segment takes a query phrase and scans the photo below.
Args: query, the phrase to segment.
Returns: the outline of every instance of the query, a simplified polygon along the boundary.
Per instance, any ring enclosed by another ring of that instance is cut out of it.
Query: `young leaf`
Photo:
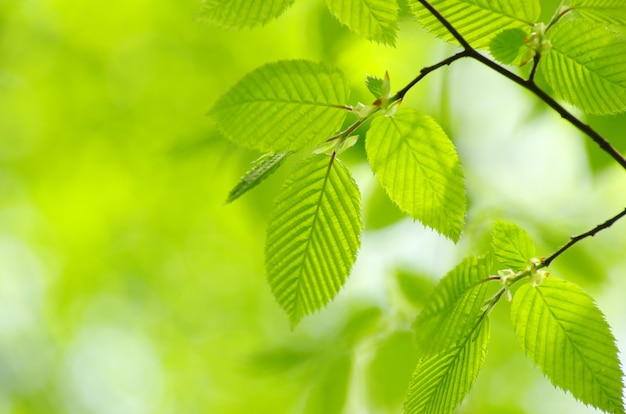
[[[626,25],[626,5],[623,0],[570,0],[570,7],[579,15],[588,19],[617,25]]]
[[[366,136],[366,150],[371,167],[389,196],[401,209],[416,219],[454,241],[458,241],[463,225],[467,204],[460,161],[453,145],[440,126],[431,118],[411,109],[399,109],[394,117],[381,117],[374,119]]]
[[[275,62],[265,65],[248,74],[218,100],[209,113],[215,120],[220,131],[234,143],[266,152],[281,153],[310,147],[321,143],[339,129],[348,111],[342,104],[347,101],[349,92],[347,83],[340,71],[324,64],[301,60]]]
[[[477,332],[466,335],[462,342],[431,356],[423,358],[419,361],[413,376],[405,406],[405,414],[449,414],[460,404],[469,391],[481,368],[485,359],[489,336],[489,324],[487,318],[476,328]]]
[[[523,49],[526,49],[524,38],[528,33],[519,28],[513,28],[502,31],[492,38],[489,47],[490,52],[496,60],[504,64],[519,63],[516,62],[522,53]]]
[[[492,235],[492,247],[496,258],[501,265],[516,271],[524,270],[528,266],[530,259],[536,256],[536,248],[530,236],[520,227],[514,224],[502,221],[496,221]]]
[[[200,18],[220,27],[237,29],[242,28],[248,28],[267,23],[271,20],[281,15],[287,8],[293,4],[294,0],[260,0],[251,2],[248,0],[204,0],[201,11]]]
[[[416,336],[416,343],[421,356],[428,356],[436,354],[460,342],[475,329],[477,323],[482,316],[487,290],[487,283],[478,283],[489,276],[490,264],[488,259],[484,257],[472,257],[464,260],[445,276],[439,283],[422,311],[416,319],[413,326]]]
[[[373,94],[375,98],[378,98],[382,96],[383,83],[383,79],[368,74],[366,77],[366,85],[369,91]]]
[[[396,38],[398,15],[398,6],[397,1],[383,0],[326,0],[326,3],[331,13],[342,23],[349,27],[352,31],[369,40],[388,45],[395,45]]]
[[[540,5],[538,0],[430,0],[429,3],[456,28],[459,33],[475,48],[486,49],[494,36],[503,30],[513,28],[527,28],[540,17]],[[413,12],[421,24],[436,36],[450,42],[456,42],[454,38],[442,24],[417,0],[409,0]]]
[[[247,171],[240,181],[230,192],[226,201],[226,203],[230,203],[258,185],[272,174],[282,165],[286,158],[291,153],[283,153],[281,154],[265,154],[254,161],[251,169]]]
[[[622,398],[623,383],[615,340],[602,313],[597,307],[591,297],[575,284],[560,279],[548,278],[542,284],[535,286],[528,284],[523,286],[515,293],[511,308],[511,315],[516,335],[521,346],[531,359],[556,386],[569,391],[582,402],[611,413],[624,413]]]
[[[360,194],[355,182],[340,161],[336,159],[329,168],[330,157],[315,154],[301,163],[290,178],[284,184],[269,222],[266,245],[266,267],[270,286],[278,303],[285,311],[292,325],[296,325],[302,317],[320,309],[332,299],[343,285],[355,260],[360,241],[361,224],[360,215]]]
[[[601,25],[581,19],[575,19],[557,23],[547,34],[552,44],[552,50],[542,58],[542,70],[547,82],[553,89],[555,94],[586,112],[594,114],[612,114],[626,110],[626,41],[618,34]]]

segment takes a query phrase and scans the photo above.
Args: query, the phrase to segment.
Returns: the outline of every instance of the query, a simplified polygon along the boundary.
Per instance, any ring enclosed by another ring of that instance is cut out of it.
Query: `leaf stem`
[[[626,208],[621,212],[609,219],[603,223],[586,232],[576,236],[572,236],[569,242],[564,245],[560,248],[554,253],[548,257],[542,260],[542,267],[546,267],[550,265],[555,259],[574,245],[582,240],[586,238],[595,236],[599,232],[612,226],[616,222],[626,215]]]

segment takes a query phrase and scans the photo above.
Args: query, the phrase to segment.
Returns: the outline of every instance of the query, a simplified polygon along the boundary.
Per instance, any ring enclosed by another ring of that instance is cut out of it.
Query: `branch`
[[[601,224],[588,231],[577,236],[572,236],[569,242],[563,246],[554,253],[545,259],[542,260],[542,265],[545,267],[549,266],[551,262],[574,245],[580,241],[586,238],[595,236],[599,232],[612,226],[616,222],[626,215],[626,207],[625,209],[613,217]]]
[[[485,65],[498,73],[530,91],[552,108],[563,118],[593,140],[608,154],[626,170],[626,158],[603,137],[588,125],[584,123],[568,111],[554,99],[536,85],[531,77],[529,80],[524,79],[489,59],[481,54],[468,43],[465,39],[451,24],[448,20],[444,17],[426,0],[417,0],[437,18],[464,48],[459,57],[470,57]]]

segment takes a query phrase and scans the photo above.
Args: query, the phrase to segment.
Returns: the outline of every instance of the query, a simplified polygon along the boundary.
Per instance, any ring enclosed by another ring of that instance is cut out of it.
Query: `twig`
[[[626,207],[625,209],[613,217],[601,224],[586,232],[576,236],[571,237],[569,242],[563,246],[554,253],[548,257],[541,261],[544,267],[550,266],[551,262],[567,250],[580,241],[586,238],[595,236],[599,232],[612,226],[616,222],[623,217],[626,216]]]

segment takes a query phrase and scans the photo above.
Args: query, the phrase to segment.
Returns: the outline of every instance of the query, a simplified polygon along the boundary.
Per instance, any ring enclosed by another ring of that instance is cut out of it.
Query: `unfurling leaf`
[[[390,45],[395,45],[396,37],[396,33],[398,29],[398,5],[397,1],[384,0],[326,0],[329,11],[342,23],[359,35],[369,40],[380,43]]]
[[[375,98],[378,98],[382,96],[383,83],[383,79],[368,74],[366,77],[366,85],[369,91],[373,94]]]
[[[496,221],[492,235],[492,247],[496,258],[503,267],[518,271],[524,270],[529,264],[530,260],[536,256],[536,251],[534,243],[528,234],[520,227],[512,223],[501,221]]]
[[[290,153],[284,153],[282,154],[265,154],[254,161],[251,169],[247,171],[240,181],[230,192],[226,201],[227,204],[235,200],[262,182],[277,170],[283,163],[289,154]]]
[[[260,0],[251,2],[247,0],[204,0],[202,7],[200,18],[218,26],[226,28],[248,28],[267,23],[271,20],[281,15],[287,8],[293,4],[294,0]]]
[[[513,28],[527,28],[540,17],[540,5],[538,0],[430,0],[429,3],[456,28],[459,33],[474,47],[480,49],[487,49],[493,37],[503,30]],[[417,0],[409,0],[413,12],[421,24],[436,36],[447,41],[456,42],[448,30],[439,21],[436,17]]]
[[[569,5],[574,11],[576,13],[585,18],[595,21],[618,25],[626,26],[626,3],[622,0],[570,0]]]
[[[527,35],[525,31],[519,28],[513,28],[502,31],[493,37],[489,45],[490,52],[496,60],[504,64],[516,64],[520,63],[521,57],[527,48],[524,40]]]
[[[592,298],[576,285],[570,282],[549,277],[541,285],[535,286],[528,284],[524,285],[515,293],[511,308],[511,316],[518,341],[523,349],[530,358],[556,386],[568,391],[579,400],[609,413],[624,413],[622,392],[624,387],[614,338],[602,313],[597,307]]]
[[[273,62],[263,66],[248,74],[219,99],[208,114],[215,120],[219,129],[228,139],[237,144],[266,152],[281,153],[312,147],[322,143],[339,129],[348,111],[344,105],[348,98],[349,92],[347,82],[341,72],[324,64],[301,60]]]
[[[360,243],[361,222],[360,215],[360,193],[349,172],[340,161],[335,159],[329,167],[330,156],[316,155],[302,161],[293,174],[284,184],[269,222],[266,245],[266,267],[269,283],[276,300],[286,313],[292,325],[296,325],[302,317],[320,309],[332,299],[343,285],[355,260]]]
[[[540,66],[547,82],[552,88],[555,94],[570,103],[591,114],[610,114],[626,111],[626,41],[618,34],[596,23],[581,19],[574,19],[557,23],[547,34],[552,44],[552,51],[543,57]]]
[[[399,109],[394,117],[381,117],[374,119],[366,137],[366,150],[371,167],[389,196],[403,211],[452,240],[457,242],[462,230],[467,203],[460,161],[453,144],[439,125],[431,118],[411,109]]]

